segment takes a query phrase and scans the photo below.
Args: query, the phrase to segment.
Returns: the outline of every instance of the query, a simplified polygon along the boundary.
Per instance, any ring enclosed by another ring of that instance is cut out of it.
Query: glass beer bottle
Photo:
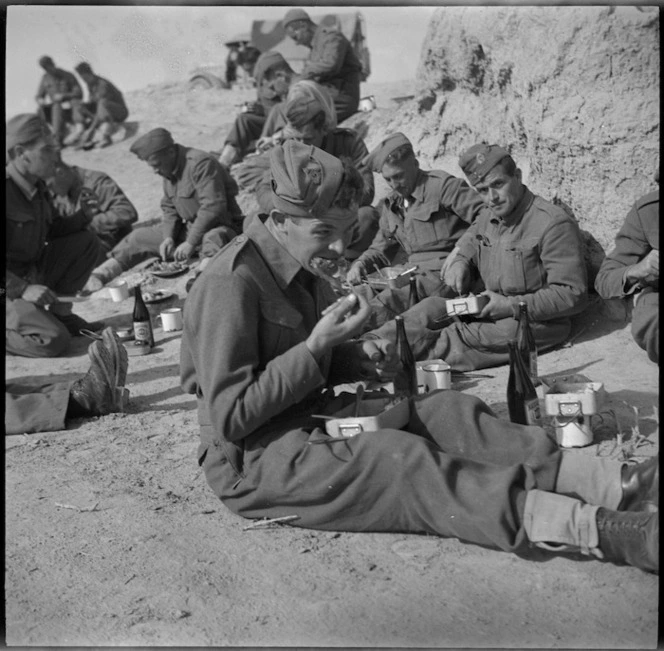
[[[134,287],[135,297],[135,301],[133,313],[134,336],[136,342],[143,342],[151,348],[155,345],[152,325],[150,315],[147,307],[144,301],[140,284]]]
[[[402,369],[395,379],[395,392],[405,395],[409,397],[417,395],[417,378],[415,360],[407,338],[403,318],[402,316],[395,316],[396,328],[396,347]]]
[[[507,389],[507,402],[510,421],[524,425],[536,425],[541,426],[541,415],[539,403],[535,388],[531,380],[515,341],[510,341],[508,345],[509,349],[510,365]]]
[[[521,355],[532,382],[536,387],[539,382],[538,377],[537,348],[534,336],[528,314],[527,306],[525,302],[519,302],[519,320],[516,337],[517,343],[517,347]]]
[[[415,275],[411,274],[409,278],[410,289],[409,294],[409,308],[411,308],[418,303],[420,299],[417,288],[417,279]]]

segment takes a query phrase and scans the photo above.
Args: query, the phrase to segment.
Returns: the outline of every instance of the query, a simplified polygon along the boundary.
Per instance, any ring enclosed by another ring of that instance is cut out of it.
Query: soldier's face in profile
[[[146,161],[155,173],[165,178],[170,178],[174,169],[175,163],[175,150],[171,148],[168,148],[155,153],[148,157]]]
[[[53,136],[49,134],[44,136],[28,147],[22,147],[18,157],[20,159],[23,170],[29,174],[42,180],[46,181],[54,175],[56,162],[58,159],[58,151]]]

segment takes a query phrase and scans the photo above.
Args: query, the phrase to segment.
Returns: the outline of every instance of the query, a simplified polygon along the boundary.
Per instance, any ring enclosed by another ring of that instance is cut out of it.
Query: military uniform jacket
[[[649,284],[645,282],[637,283],[630,287],[626,286],[625,274],[628,268],[642,260],[652,250],[659,250],[659,191],[655,191],[644,196],[637,201],[628,214],[622,227],[616,236],[614,248],[603,261],[595,281],[595,287],[598,293],[604,298],[612,298],[623,297],[641,290]],[[658,291],[658,280],[649,285]]]
[[[483,211],[459,241],[459,255],[454,263],[464,261],[478,271],[486,289],[514,298],[515,317],[518,310],[518,302],[525,301],[531,319],[542,321],[569,316],[581,312],[585,306],[587,298],[587,278],[579,229],[577,222],[561,208],[535,195],[526,188],[524,195],[512,214],[504,221],[489,210]]]
[[[48,284],[48,279],[42,278],[39,267],[43,253],[51,239],[80,231],[87,225],[87,220],[80,216],[70,219],[62,219],[54,213],[48,190],[43,182],[38,181],[31,193],[27,193],[23,186],[27,183],[20,175],[11,161],[6,168],[6,291],[9,299],[19,298],[28,284],[39,283]]]
[[[373,262],[384,267],[382,260],[394,250],[398,243],[407,254],[409,262],[416,263],[423,269],[438,268],[453,248],[459,238],[482,210],[484,205],[480,196],[463,180],[441,171],[427,171],[419,170],[411,203],[406,209],[403,197],[396,192],[391,193],[379,203],[380,211],[379,229],[370,247],[358,259],[371,267]]]
[[[90,101],[98,103],[100,100],[104,100],[126,107],[122,92],[109,81],[104,78],[96,76],[88,85]]]
[[[188,226],[186,241],[193,246],[198,246],[206,232],[218,226],[228,226],[241,233],[242,214],[235,198],[238,192],[238,186],[227,171],[212,154],[196,149],[177,145],[178,153],[173,179],[164,179],[164,196],[161,203],[163,214],[163,237],[175,239],[180,222],[185,222]]]
[[[58,214],[62,217],[71,217],[81,212],[80,199],[81,191],[84,187],[93,191],[99,199],[99,213],[93,217],[89,226],[109,248],[115,246],[120,240],[131,232],[132,226],[138,219],[138,214],[134,206],[114,180],[103,172],[72,166],[77,178],[67,196],[57,195],[53,197],[53,203]]]
[[[55,95],[59,94],[63,95],[65,100],[74,99],[82,99],[83,93],[80,85],[73,73],[57,68],[53,74],[47,73],[43,75],[37,92],[36,99],[41,99],[48,96],[52,101]]]
[[[342,33],[335,29],[318,25],[312,38],[310,54],[304,66],[300,76],[304,79],[310,79],[319,83],[330,86],[347,95],[359,99],[361,72],[361,65],[350,43]]]
[[[192,287],[187,299],[184,330],[181,348],[181,380],[184,391],[197,396],[203,450],[208,444],[222,445],[232,462],[240,464],[244,446],[253,444],[264,436],[290,427],[300,419],[308,420],[323,398],[322,391],[327,382],[331,366],[337,365],[331,353],[316,362],[305,342],[322,310],[336,300],[330,286],[302,268],[277,242],[260,220],[254,219],[243,235],[235,238],[217,255]]]
[[[361,207],[370,205],[374,198],[374,181],[372,171],[361,162],[368,154],[368,150],[362,138],[354,130],[342,128],[336,128],[324,136],[320,149],[338,158],[346,157],[357,168],[364,180],[364,190],[360,202]],[[271,172],[267,168],[256,190],[257,201],[263,212],[268,213],[273,207],[271,189]],[[269,152],[262,154],[267,164],[269,164]]]

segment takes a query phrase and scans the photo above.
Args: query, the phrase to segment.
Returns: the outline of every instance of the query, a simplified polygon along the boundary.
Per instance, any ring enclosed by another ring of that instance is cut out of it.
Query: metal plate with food
[[[148,266],[145,270],[158,277],[165,278],[175,277],[186,273],[190,267],[189,263],[174,261],[165,262],[160,260],[156,260]]]
[[[162,302],[176,295],[173,291],[160,290],[156,290],[141,293],[146,304],[150,304]]]

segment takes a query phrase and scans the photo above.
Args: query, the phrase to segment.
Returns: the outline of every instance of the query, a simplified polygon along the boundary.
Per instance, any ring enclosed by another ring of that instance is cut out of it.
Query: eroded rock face
[[[652,178],[659,165],[659,20],[657,7],[555,7],[449,7],[438,9],[430,24],[419,67],[416,98],[401,108],[397,126],[411,138],[424,166],[461,174],[456,161],[463,149],[479,141],[496,142],[510,149],[530,189],[546,198],[570,207],[583,229],[589,231],[606,250],[611,249],[614,237],[633,201],[658,187]],[[373,129],[367,142],[371,147],[382,136]]]

